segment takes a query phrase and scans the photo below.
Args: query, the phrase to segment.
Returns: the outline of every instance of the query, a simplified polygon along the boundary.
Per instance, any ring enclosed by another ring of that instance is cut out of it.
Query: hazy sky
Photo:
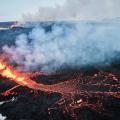
[[[61,4],[60,5],[64,3],[65,0],[0,0],[0,21],[6,21],[15,20],[19,20],[21,18],[22,14],[31,13],[35,13],[41,5],[42,6],[48,6],[53,7],[57,4]]]
[[[35,21],[54,20],[96,20],[113,18],[120,17],[120,0],[0,0],[0,21],[5,21],[16,20],[20,21],[21,19],[27,21]]]

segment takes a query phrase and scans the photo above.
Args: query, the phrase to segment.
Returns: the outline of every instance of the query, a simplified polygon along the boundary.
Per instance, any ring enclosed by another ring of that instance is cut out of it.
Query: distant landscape
[[[0,28],[9,28],[17,22],[15,21],[12,21],[8,22],[0,22]]]

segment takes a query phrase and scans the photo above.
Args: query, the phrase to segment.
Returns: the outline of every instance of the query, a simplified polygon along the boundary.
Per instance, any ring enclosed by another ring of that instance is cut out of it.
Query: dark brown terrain
[[[39,83],[48,84],[54,87],[55,83],[59,92],[61,88],[65,92],[61,93],[39,91],[35,91],[31,89],[24,87],[20,86],[11,91],[8,95],[4,96],[6,95],[1,94],[0,101],[8,101],[1,105],[0,106],[0,113],[2,113],[2,115],[7,116],[7,120],[75,120],[119,120],[120,118],[120,79],[119,70],[120,69],[112,67],[114,68],[109,68],[109,72],[108,70],[95,70],[80,72],[69,72],[63,72],[58,74],[48,75],[38,75],[36,76],[32,75],[31,78]],[[16,85],[16,84],[7,80],[6,78],[0,77],[0,92],[3,93],[10,88],[11,88]],[[72,91],[68,91],[71,90],[72,88]],[[61,84],[62,81],[62,86]]]

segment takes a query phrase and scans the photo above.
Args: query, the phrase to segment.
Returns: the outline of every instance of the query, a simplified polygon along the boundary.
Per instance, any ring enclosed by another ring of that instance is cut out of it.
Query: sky
[[[120,9],[119,4],[120,6],[120,0],[0,0],[0,21],[19,21],[23,20],[24,21],[48,21],[55,20],[53,21],[60,20],[96,20],[107,19],[120,18]]]
[[[35,13],[38,9],[39,7],[44,6],[54,7],[57,3],[59,5],[63,4],[65,0],[0,0],[0,21],[7,21],[16,20],[20,20],[23,13],[24,14],[31,13]]]

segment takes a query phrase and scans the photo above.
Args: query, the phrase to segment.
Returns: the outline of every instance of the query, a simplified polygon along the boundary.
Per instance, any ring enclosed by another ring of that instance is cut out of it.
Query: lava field
[[[118,70],[119,69],[112,69],[111,71],[105,70],[99,70],[79,72],[80,71],[74,72],[76,71],[63,72],[55,74],[49,75],[42,75],[38,73],[31,73],[30,75],[31,79],[35,81],[39,84],[43,84],[43,85],[48,87],[49,85],[48,91],[34,90],[23,86],[17,85],[14,81],[10,81],[4,77],[0,76],[0,94],[1,92],[0,98],[0,102],[4,101],[5,102],[0,105],[0,112],[3,116],[7,116],[7,120],[119,120],[120,118],[120,76]],[[7,94],[5,94],[7,90]],[[9,88],[10,91],[8,91]]]
[[[71,70],[67,68],[63,71],[61,70],[55,73],[48,74],[42,73],[38,71],[37,72],[33,71],[28,73],[27,72],[21,73],[17,72],[15,68],[11,66],[5,64],[1,64],[1,58],[0,61],[0,113],[7,118],[4,120],[120,120],[120,64],[118,64],[120,59],[118,53],[117,53],[118,62],[112,61],[115,63],[105,68],[87,68],[80,70]],[[0,30],[0,52],[2,47],[7,44],[8,46],[15,45],[15,40],[18,35],[24,33],[28,35],[32,28],[18,28],[20,27],[6,30]],[[52,27],[47,26],[45,31],[50,31]],[[106,35],[110,36],[113,31]],[[93,27],[93,31],[94,33],[95,28]],[[117,24],[117,31],[119,27]],[[119,36],[117,40],[119,41]],[[91,28],[90,33],[91,35]]]

